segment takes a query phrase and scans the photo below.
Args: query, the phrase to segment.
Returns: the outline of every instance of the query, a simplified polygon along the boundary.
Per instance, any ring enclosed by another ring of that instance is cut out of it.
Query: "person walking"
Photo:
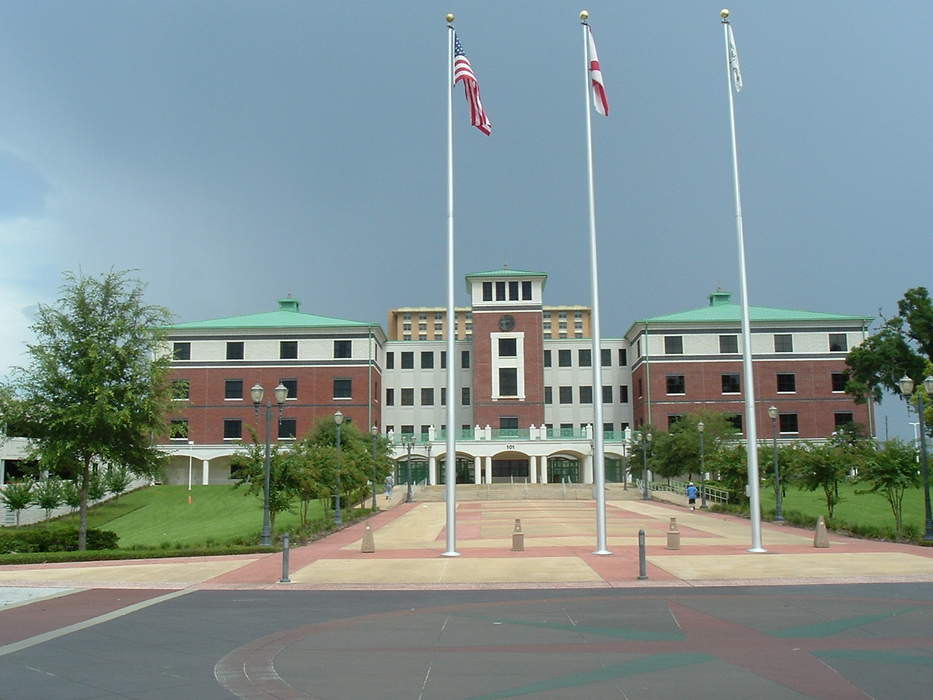
[[[686,488],[686,496],[687,496],[689,505],[691,510],[696,510],[696,500],[698,493],[698,489],[691,480]]]
[[[385,492],[386,500],[390,500],[392,495],[392,491],[394,486],[394,479],[392,474],[388,474],[385,480]]]

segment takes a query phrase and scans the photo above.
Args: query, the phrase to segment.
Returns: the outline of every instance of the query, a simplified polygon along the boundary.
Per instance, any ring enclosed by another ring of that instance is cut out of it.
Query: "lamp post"
[[[773,405],[768,408],[768,414],[771,420],[772,431],[773,465],[775,489],[775,511],[774,522],[784,522],[782,507],[782,494],[778,456],[777,443],[777,425],[778,409]]]
[[[432,445],[429,441],[426,446],[426,454],[428,475],[427,479],[427,483],[431,484],[430,480],[431,476],[431,468],[430,457],[432,449]]]
[[[377,492],[376,477],[376,441],[379,434],[379,427],[375,424],[370,427],[371,439],[371,450],[372,472],[372,504],[371,509],[376,512],[377,509]]]
[[[923,541],[933,541],[933,511],[931,511],[931,503],[929,485],[928,457],[926,447],[926,436],[924,416],[925,406],[925,398],[933,393],[933,376],[927,376],[923,381],[923,390],[917,392],[921,466],[923,481],[923,486],[925,513],[925,531],[923,537]],[[914,390],[914,383],[912,379],[905,375],[898,382],[902,394],[906,397],[911,396]]]
[[[648,479],[648,469],[647,462],[651,444],[653,438],[651,433],[643,430],[640,434],[640,441],[642,445],[643,461],[643,500],[651,500]]]
[[[705,456],[704,445],[705,425],[701,420],[697,425],[699,437],[699,447],[701,478],[700,492],[701,498],[701,510],[708,509],[707,498],[705,487]]]
[[[273,405],[270,399],[263,407],[265,412],[264,459],[263,519],[260,546],[271,546],[270,489],[270,478],[271,464],[270,445],[272,425],[272,411]],[[264,388],[258,383],[250,388],[250,394],[254,407],[255,415],[258,417],[264,394]],[[279,383],[273,391],[279,415],[283,413],[288,391],[284,385]]]
[[[406,503],[411,503],[413,499],[412,495],[411,472],[411,453],[415,440],[414,435],[410,435],[406,442],[407,453],[406,466],[406,472],[407,488],[405,500]]]
[[[341,467],[341,426],[344,421],[344,415],[338,410],[334,415],[334,421],[336,425],[336,454],[337,458],[336,471],[336,491],[335,514],[335,524],[338,528],[343,526],[341,506],[341,477],[340,473]]]

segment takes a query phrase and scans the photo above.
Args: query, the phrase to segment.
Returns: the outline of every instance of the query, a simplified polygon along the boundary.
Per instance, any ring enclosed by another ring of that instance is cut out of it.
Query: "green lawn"
[[[161,485],[141,489],[120,497],[116,502],[112,501],[93,508],[89,512],[89,526],[115,531],[118,535],[120,548],[173,546],[180,544],[185,546],[234,543],[242,541],[258,542],[262,524],[262,500],[254,495],[246,495],[245,489],[231,486],[193,486],[189,493],[186,486]],[[280,513],[276,519],[275,530],[281,532],[298,525],[297,513]],[[312,506],[311,519],[321,517],[321,506],[316,501]],[[77,523],[77,516],[70,516],[61,521]],[[192,503],[187,502],[190,493]]]
[[[850,484],[840,484],[839,491],[841,500],[834,509],[834,519],[841,521],[894,528],[893,514],[887,501],[882,494],[855,494],[856,489],[861,490],[866,487]],[[784,509],[798,511],[812,516],[827,515],[825,499],[822,489],[812,492],[788,486],[783,502]],[[922,532],[924,525],[924,505],[921,488],[906,491],[904,499],[904,525],[912,524]],[[774,489],[766,486],[761,491],[762,510],[770,516],[774,509]]]

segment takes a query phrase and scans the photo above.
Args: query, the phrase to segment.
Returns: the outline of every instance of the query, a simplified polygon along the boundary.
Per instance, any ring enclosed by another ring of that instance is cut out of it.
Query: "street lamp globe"
[[[697,428],[698,432],[703,433],[705,430],[705,424],[701,421],[697,424]]]
[[[778,410],[776,406],[773,405],[768,408],[768,413],[769,417],[773,420],[777,418],[778,412]]]
[[[370,427],[370,432],[373,437],[377,437],[379,434],[379,430],[378,426],[374,424]]]
[[[923,381],[924,387],[927,393],[933,395],[933,376],[927,376]]]
[[[275,400],[278,405],[284,404],[288,396],[288,389],[280,382],[273,391],[274,391]]]
[[[257,383],[251,387],[250,392],[251,399],[254,404],[258,404],[262,401],[264,394],[264,390],[262,386]]]
[[[909,376],[905,375],[898,382],[899,387],[902,394],[906,396],[910,396],[913,392],[914,386],[914,382]]]
[[[344,416],[341,411],[339,411],[339,410],[335,412],[334,417],[335,424],[339,426],[340,424],[341,426],[344,421]]]

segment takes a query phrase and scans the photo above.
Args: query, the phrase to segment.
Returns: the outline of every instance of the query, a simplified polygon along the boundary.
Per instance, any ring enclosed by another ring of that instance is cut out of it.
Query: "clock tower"
[[[475,423],[482,427],[488,425],[494,429],[526,429],[531,425],[540,426],[544,421],[542,296],[547,274],[503,268],[499,270],[475,273],[466,276],[467,289],[471,299],[473,331],[473,375],[472,402]]]

